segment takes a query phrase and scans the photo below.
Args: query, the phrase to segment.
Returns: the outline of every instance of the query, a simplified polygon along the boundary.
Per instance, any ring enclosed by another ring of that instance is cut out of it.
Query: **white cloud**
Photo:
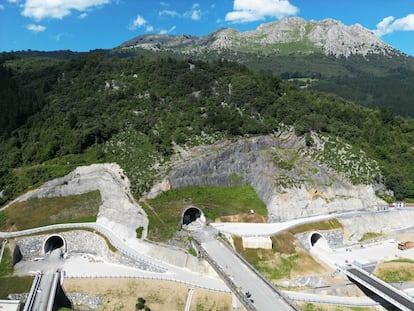
[[[177,17],[182,18],[190,18],[195,21],[197,21],[201,19],[202,13],[199,3],[194,3],[191,8],[191,9],[183,13],[178,12],[174,10],[170,10],[166,9],[159,11],[158,15],[161,16]]]
[[[81,13],[79,16],[80,19],[83,19],[87,17],[89,15],[86,13]]]
[[[66,16],[70,14],[72,10],[76,10],[80,12],[83,12],[93,7],[94,7],[110,3],[111,0],[25,0],[23,7],[22,15],[39,21],[46,18],[50,18],[61,19]]]
[[[289,0],[234,0],[233,7],[233,11],[226,14],[225,19],[226,21],[234,23],[242,23],[263,20],[267,17],[277,18],[279,19],[283,17],[297,14],[299,10],[298,8],[290,4]]]
[[[176,28],[176,26],[172,26],[170,29],[166,30],[164,29],[159,32],[159,34],[167,34],[173,32]]]
[[[396,19],[392,16],[385,17],[385,18],[375,26],[377,27],[374,31],[375,34],[380,37],[384,35],[392,33],[396,31],[414,31],[414,14],[410,14],[405,17],[397,19]]]
[[[198,3],[194,3],[192,7],[191,18],[191,19],[195,21],[200,20],[201,16],[201,10],[199,9],[200,5]]]
[[[187,11],[181,15],[185,18],[190,18],[194,21],[197,21],[201,19],[202,12],[201,12],[199,3],[194,3],[192,6],[191,10]]]
[[[168,3],[164,2],[160,2],[160,5],[166,7],[170,6],[169,5]]]
[[[192,10],[191,19],[195,21],[200,20],[201,16],[201,14],[200,10],[194,10],[193,12]]]
[[[33,32],[37,33],[42,32],[46,30],[46,27],[41,25],[30,24],[26,26],[27,29]]]
[[[4,5],[1,5],[0,3],[0,10],[3,10],[4,9]]]
[[[7,2],[12,3],[16,3],[19,1],[15,0],[7,0]]]
[[[179,13],[175,11],[171,10],[163,10],[159,12],[158,15],[161,16],[165,16],[163,15],[174,17],[179,15]]]
[[[138,15],[132,23],[129,28],[132,30],[139,28],[140,28],[146,24],[147,24],[147,21],[140,15]]]
[[[131,30],[133,30],[144,27],[145,26],[146,33],[147,32],[152,32],[154,29],[154,27],[148,23],[148,22],[143,16],[139,15],[137,15],[137,16],[133,21],[128,28]]]
[[[61,39],[65,34],[64,33],[60,33],[56,35],[55,34],[54,38],[56,41],[60,41]]]

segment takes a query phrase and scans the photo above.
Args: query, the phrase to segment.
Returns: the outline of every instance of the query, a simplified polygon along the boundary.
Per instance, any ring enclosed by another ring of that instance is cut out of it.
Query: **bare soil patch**
[[[322,275],[330,273],[332,269],[324,264],[318,261],[302,248],[296,247],[296,251],[299,256],[299,260],[295,264],[292,269],[291,274],[291,278],[301,277],[305,276],[309,276]]]
[[[221,216],[214,221],[219,222],[236,222],[257,223],[267,223],[267,217],[253,213],[243,213],[235,215]]]
[[[210,291],[203,289],[196,289],[193,294],[192,298],[192,302],[191,306],[190,311],[210,310],[225,311],[232,311],[232,298],[231,294]]]
[[[143,297],[146,301],[145,305],[152,310],[163,311],[180,311],[184,310],[188,291],[188,286],[174,282],[152,280],[130,279],[117,279],[65,279],[63,286],[66,293],[73,293],[77,292],[92,295],[104,297],[104,303],[97,311],[110,311],[117,310],[136,311],[135,306],[138,297]],[[200,289],[196,289],[193,294],[192,305],[191,310],[198,310],[197,305],[203,306],[203,310],[215,310],[220,311],[231,310],[232,305],[230,294],[222,293]]]

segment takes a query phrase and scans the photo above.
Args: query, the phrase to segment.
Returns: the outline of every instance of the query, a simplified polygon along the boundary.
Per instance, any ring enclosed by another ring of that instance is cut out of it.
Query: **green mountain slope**
[[[403,116],[414,116],[414,106],[411,99],[414,95],[414,90],[411,86],[414,79],[414,58],[400,52],[380,40],[370,31],[359,25],[346,26],[338,21],[328,19],[318,22],[305,20],[298,18],[286,18],[279,21],[261,25],[255,31],[239,32],[233,29],[220,29],[206,37],[155,35],[148,35],[137,37],[122,44],[112,53],[141,54],[147,54],[150,50],[153,55],[177,57],[188,57],[201,60],[225,59],[242,63],[257,72],[276,74],[303,87],[335,94],[364,106],[389,109]]]
[[[134,194],[138,196],[151,187],[157,167],[173,154],[173,144],[194,145],[213,142],[217,139],[273,133],[281,124],[294,126],[298,135],[305,135],[314,131],[341,138],[379,162],[387,186],[394,191],[397,198],[414,196],[413,146],[414,138],[414,119],[398,117],[389,110],[370,110],[345,101],[337,96],[309,92],[270,75],[255,73],[238,64],[220,60],[209,63],[188,60],[156,59],[141,57],[122,58],[109,56],[105,53],[94,52],[85,54],[70,60],[46,60],[37,58],[12,59],[4,62],[1,70],[9,72],[7,79],[33,97],[34,108],[24,121],[16,122],[16,128],[5,127],[0,138],[0,200],[3,204],[20,193],[38,185],[48,179],[68,172],[78,165],[106,161],[116,161],[123,167],[132,182]],[[13,106],[18,110],[26,105],[26,101],[18,99]],[[12,98],[15,92],[13,88],[3,92],[5,98]]]

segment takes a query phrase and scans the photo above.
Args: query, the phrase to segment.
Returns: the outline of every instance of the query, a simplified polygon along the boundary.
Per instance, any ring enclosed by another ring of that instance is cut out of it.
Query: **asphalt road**
[[[281,311],[293,310],[293,308],[277,293],[264,281],[242,261],[235,254],[219,241],[214,238],[214,232],[210,230],[206,230],[197,233],[197,237],[200,241],[201,245],[216,263],[232,281],[243,293],[250,292],[253,306],[258,310],[263,311],[272,311],[276,310]]]
[[[50,294],[52,289],[52,283],[54,276],[55,271],[62,266],[63,262],[60,256],[60,251],[61,250],[57,249],[43,259],[44,263],[42,271],[43,276],[42,276],[37,294],[34,302],[32,310],[47,310],[47,306],[50,298]]]
[[[409,310],[414,310],[414,303],[410,300],[405,297],[400,295],[395,291],[371,278],[367,275],[354,268],[351,268],[347,270],[352,273],[359,278],[376,288],[384,294],[398,302]]]

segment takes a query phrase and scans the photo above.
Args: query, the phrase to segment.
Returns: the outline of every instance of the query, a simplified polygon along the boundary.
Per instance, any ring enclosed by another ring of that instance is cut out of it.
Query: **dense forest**
[[[273,133],[281,124],[294,126],[298,135],[305,135],[312,131],[340,137],[355,147],[363,150],[380,164],[387,187],[393,190],[397,200],[414,196],[414,151],[414,120],[396,115],[391,109],[383,108],[370,109],[329,94],[302,89],[269,73],[256,73],[239,64],[223,60],[207,62],[166,58],[148,58],[143,56],[123,57],[96,51],[66,58],[25,57],[5,53],[1,55],[0,78],[0,153],[0,205],[5,203],[19,194],[49,179],[66,173],[79,165],[107,161],[117,161],[131,179],[136,197],[151,186],[155,163],[161,163],[173,154],[173,143],[192,145],[203,143],[202,137],[235,137]]]
[[[404,116],[414,117],[414,106],[411,101],[414,96],[414,89],[411,87],[414,81],[414,58],[403,55],[390,57],[380,54],[373,54],[365,56],[359,55],[352,55],[348,57],[339,57],[317,53],[297,53],[293,49],[289,55],[281,55],[277,53],[268,53],[264,54],[222,50],[223,51],[204,51],[200,53],[192,53],[191,58],[206,61],[223,58],[243,64],[252,70],[264,74],[275,74],[286,80],[291,81],[312,90],[335,94],[369,108],[379,108],[390,109],[397,114]],[[122,56],[143,55],[147,57],[154,57],[154,52],[137,48],[135,49],[114,49],[110,53]],[[173,57],[177,59],[188,57],[187,52],[183,54],[178,51],[163,50],[156,53],[158,57]]]

